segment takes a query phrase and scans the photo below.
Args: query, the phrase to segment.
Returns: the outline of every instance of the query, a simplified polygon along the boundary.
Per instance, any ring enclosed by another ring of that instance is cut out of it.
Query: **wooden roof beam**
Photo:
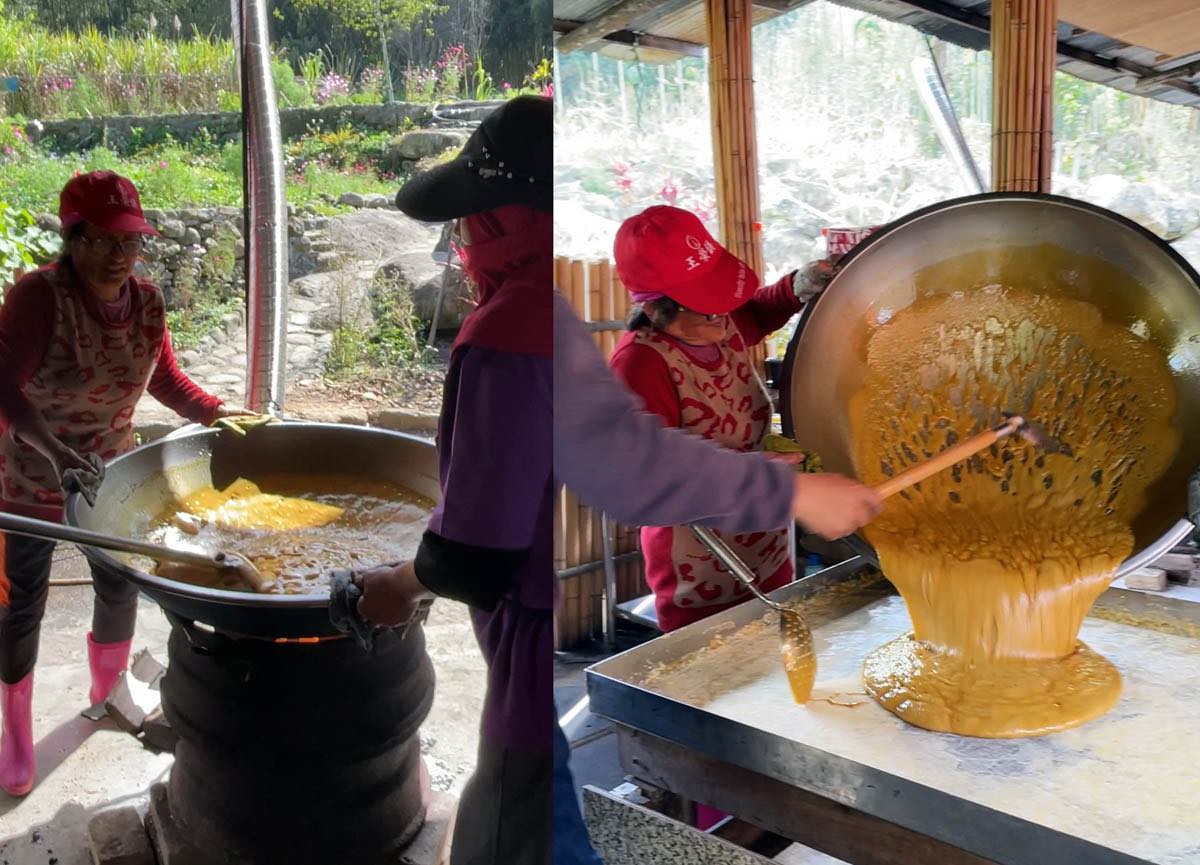
[[[640,47],[662,50],[693,57],[703,57],[706,50],[704,45],[688,41],[648,34],[638,33],[628,30],[622,30],[606,34],[602,40],[627,46]],[[580,28],[582,23],[555,18],[553,24],[554,32],[562,34],[569,34]]]
[[[585,22],[559,39],[556,46],[560,54],[566,54],[586,47],[605,38],[608,34],[628,30],[633,23],[651,13],[658,13],[657,17],[662,17],[686,5],[690,5],[694,0],[635,0],[623,0],[590,21]]]
[[[752,5],[758,7],[773,10],[780,13],[785,13],[809,4],[816,0],[752,0]]]
[[[1059,40],[1057,46],[1057,54],[1097,67],[1124,73],[1139,80],[1139,84],[1157,74],[1155,69],[1121,58],[1109,58]],[[905,5],[942,19],[956,23],[981,32],[990,32],[990,17],[935,0],[899,0]],[[1200,86],[1179,79],[1180,69],[1174,69],[1166,79],[1160,79],[1145,87],[1156,84],[1185,92],[1194,95],[1200,95]]]

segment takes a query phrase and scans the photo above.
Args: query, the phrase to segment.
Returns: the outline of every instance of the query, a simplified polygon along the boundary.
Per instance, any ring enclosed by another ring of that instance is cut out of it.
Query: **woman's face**
[[[663,328],[664,332],[688,344],[701,346],[716,344],[725,340],[728,329],[728,315],[705,315],[682,307],[672,321]]]
[[[72,239],[71,244],[72,263],[82,279],[92,290],[105,297],[115,297],[131,275],[142,249],[143,239],[140,234],[127,232],[113,232],[88,224],[81,235]]]

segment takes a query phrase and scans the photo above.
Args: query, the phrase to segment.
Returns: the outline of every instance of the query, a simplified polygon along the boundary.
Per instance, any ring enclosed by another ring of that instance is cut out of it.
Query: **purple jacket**
[[[553,523],[555,488],[552,478],[551,359],[468,346],[452,353],[438,435],[442,498],[430,519],[429,528],[446,540],[502,550],[530,550],[507,593],[494,611],[471,609],[479,646],[488,664],[488,682],[481,735],[492,745],[520,751],[547,752],[552,748],[553,700],[553,608],[557,583],[553,562]],[[488,580],[489,572],[463,575],[471,579]]]
[[[557,481],[570,487],[583,501],[604,511],[623,524],[660,526],[698,523],[734,532],[774,529],[789,522],[794,488],[793,469],[756,453],[738,453],[676,429],[664,428],[659,418],[643,410],[637,398],[612,375],[589,334],[564,297],[556,292],[554,300],[554,470]]]

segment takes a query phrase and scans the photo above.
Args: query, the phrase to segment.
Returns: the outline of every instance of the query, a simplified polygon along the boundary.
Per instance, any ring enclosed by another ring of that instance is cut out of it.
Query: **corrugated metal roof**
[[[1170,103],[1200,107],[1200,33],[1195,34],[1194,54],[1166,58],[1156,50],[1134,45],[1094,31],[1085,31],[1060,21],[1058,66],[1062,71],[1090,81]],[[989,49],[988,19],[991,4],[985,0],[828,0],[840,5],[913,27],[936,38],[974,50]],[[703,3],[692,0],[666,0],[659,9],[632,23],[628,29],[634,34],[662,37],[702,45],[706,40]],[[553,0],[556,21],[590,22],[617,4],[617,0]],[[591,46],[607,55],[650,62],[662,62],[676,58],[679,54],[661,46],[638,48],[604,42]],[[756,24],[784,13],[784,7],[802,5],[808,0],[795,0],[791,3],[767,0],[755,9]],[[1176,49],[1189,43],[1185,40],[1172,40]]]

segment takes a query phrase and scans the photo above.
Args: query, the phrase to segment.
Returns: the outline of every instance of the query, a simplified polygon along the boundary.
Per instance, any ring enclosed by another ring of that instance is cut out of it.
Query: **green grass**
[[[214,151],[200,153],[170,143],[124,158],[102,147],[83,154],[50,155],[32,147],[14,157],[0,157],[0,201],[35,213],[56,211],[59,192],[74,173],[108,168],[130,178],[138,188],[144,208],[163,209],[241,204],[242,190],[241,153],[239,145],[229,145]],[[331,210],[329,200],[348,192],[394,194],[398,181],[377,176],[370,168],[357,171],[327,167],[318,162],[310,162],[295,170],[289,170],[286,178],[288,203],[324,212]]]

